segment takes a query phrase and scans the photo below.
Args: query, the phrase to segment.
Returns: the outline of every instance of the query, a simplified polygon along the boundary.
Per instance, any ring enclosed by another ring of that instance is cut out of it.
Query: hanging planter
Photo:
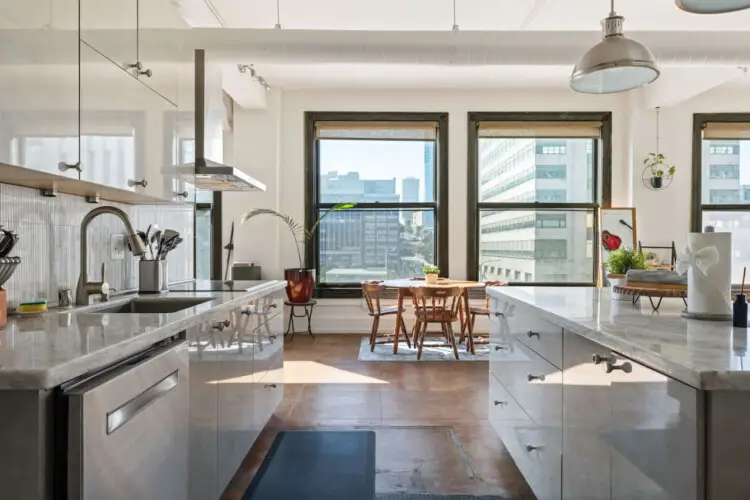
[[[659,152],[659,109],[657,106],[656,111],[656,152],[649,153],[643,162],[645,166],[642,176],[643,183],[652,190],[660,190],[668,187],[671,183],[675,173],[676,167],[667,163],[665,155]]]

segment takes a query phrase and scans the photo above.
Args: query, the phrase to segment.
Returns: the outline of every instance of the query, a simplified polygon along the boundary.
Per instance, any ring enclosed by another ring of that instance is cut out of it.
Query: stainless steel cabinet
[[[219,373],[218,368],[219,338],[208,322],[187,331],[189,347],[190,382],[190,396],[189,419],[190,424],[189,445],[189,500],[203,500],[219,498],[218,475],[218,445],[217,422],[218,387]]]
[[[138,63],[138,0],[112,0],[105,2],[98,0],[80,0],[80,38],[86,43],[117,66],[126,69],[133,67]]]

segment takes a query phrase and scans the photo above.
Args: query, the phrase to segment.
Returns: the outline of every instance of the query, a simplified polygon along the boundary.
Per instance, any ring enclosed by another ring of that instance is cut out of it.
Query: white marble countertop
[[[246,290],[227,292],[169,292],[167,297],[210,297],[209,301],[174,313],[126,314],[96,314],[95,309],[103,304],[68,310],[53,309],[36,318],[10,318],[6,328],[0,331],[0,389],[47,389],[52,388],[92,370],[101,368],[145,349],[153,344],[198,324],[214,314],[240,306],[255,298],[285,288],[285,281],[269,281]],[[134,296],[113,299],[106,306],[127,302]]]
[[[490,295],[515,305],[515,314],[535,313],[538,317],[559,325],[695,388],[706,390],[750,390],[750,359],[747,355],[748,328],[733,328],[731,322],[714,322],[683,319],[679,314],[684,308],[682,300],[665,298],[658,312],[654,312],[647,298],[641,298],[639,307],[628,301],[612,301],[609,289],[567,287],[494,287],[489,289]]]

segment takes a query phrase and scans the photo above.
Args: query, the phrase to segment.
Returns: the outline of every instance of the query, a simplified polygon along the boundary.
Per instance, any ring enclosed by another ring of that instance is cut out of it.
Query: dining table
[[[394,331],[394,340],[393,353],[397,355],[399,342],[398,341],[399,327],[401,323],[404,310],[403,303],[409,289],[417,287],[440,288],[448,288],[459,287],[462,291],[458,310],[462,331],[468,331],[467,342],[467,348],[471,354],[475,354],[473,330],[473,326],[469,316],[469,290],[472,288],[481,288],[485,287],[485,283],[476,281],[456,280],[445,278],[439,278],[436,283],[429,283],[424,279],[415,279],[406,279],[386,280],[381,283],[384,287],[389,288],[397,289],[398,293],[396,319]]]

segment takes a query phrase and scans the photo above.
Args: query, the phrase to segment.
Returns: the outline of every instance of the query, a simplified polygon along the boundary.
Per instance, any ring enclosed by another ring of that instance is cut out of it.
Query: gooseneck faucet
[[[102,277],[100,282],[89,282],[88,279],[87,231],[91,221],[101,214],[111,214],[116,216],[121,219],[126,228],[133,254],[137,256],[143,255],[147,251],[145,245],[134,228],[127,214],[120,209],[112,206],[102,206],[95,208],[85,215],[81,224],[80,239],[80,272],[76,294],[76,306],[89,305],[89,296],[92,294],[99,294],[104,300],[108,300],[109,290],[109,286],[104,280],[104,264],[102,264]]]

